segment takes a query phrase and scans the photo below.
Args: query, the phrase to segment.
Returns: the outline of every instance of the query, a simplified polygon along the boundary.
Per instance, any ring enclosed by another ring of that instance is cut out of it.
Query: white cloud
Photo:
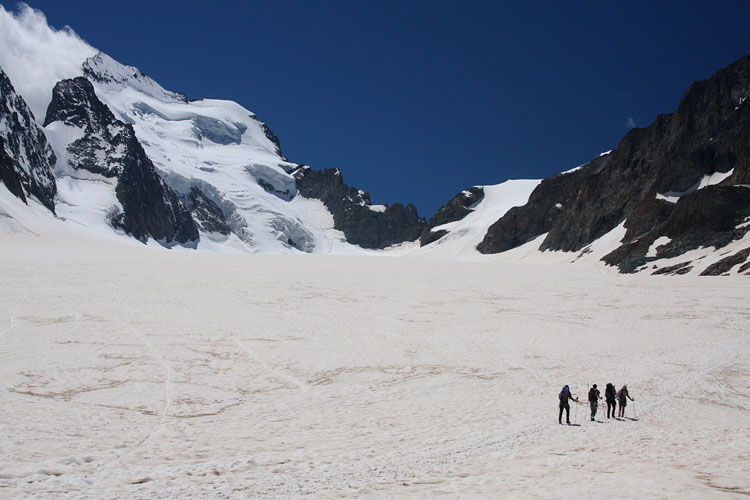
[[[32,110],[38,122],[43,122],[51,96],[52,89],[57,81],[82,75],[81,63],[98,51],[84,41],[68,27],[59,30],[49,27],[43,13],[22,3],[16,12],[9,12],[0,4],[0,65],[10,79],[18,93],[22,95]]]
[[[630,129],[635,128],[638,126],[636,121],[634,118],[629,116],[626,121],[625,124],[626,128]]]

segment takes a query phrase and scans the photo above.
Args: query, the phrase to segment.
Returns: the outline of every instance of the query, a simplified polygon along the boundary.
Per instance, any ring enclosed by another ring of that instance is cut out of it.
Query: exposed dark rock
[[[683,262],[672,266],[661,268],[653,272],[652,275],[683,275],[688,273],[692,270],[693,266],[689,265],[692,263],[689,261],[687,262]]]
[[[123,214],[120,225],[125,231],[141,241],[145,241],[150,237],[167,246],[177,243],[184,244],[197,242],[199,238],[198,231],[189,211],[183,204],[175,192],[170,189],[156,172],[139,143],[135,141],[132,145],[133,149],[132,155],[128,158],[120,176],[115,190],[118,199],[123,207]]]
[[[443,230],[433,231],[434,228],[448,223],[457,221],[462,219],[473,211],[472,207],[481,201],[484,197],[484,190],[480,187],[474,186],[458,194],[445,205],[439,208],[433,217],[428,221],[427,225],[420,236],[420,246],[424,246],[437,240],[448,234],[448,230]]]
[[[745,217],[750,216],[750,187],[734,186],[709,186],[685,196],[680,199],[675,206],[674,211],[665,224],[666,235],[672,238],[684,237],[688,235],[714,233],[733,231],[737,225],[743,222]],[[701,244],[706,242],[701,240]]]
[[[424,229],[426,222],[423,218],[419,217],[415,206],[411,203],[405,207],[398,203],[388,207],[383,211],[372,210],[369,194],[344,184],[341,172],[337,169],[327,169],[323,171],[317,171],[305,166],[301,166],[292,172],[300,194],[305,197],[320,199],[333,215],[335,229],[342,231],[348,242],[365,248],[380,249],[403,242],[416,240]]]
[[[44,122],[44,127],[55,121],[61,121],[69,125],[78,127],[88,132],[114,124],[116,120],[110,109],[97,98],[95,100],[94,88],[90,81],[83,77],[78,77],[73,79],[69,79],[58,81],[53,89],[52,98],[48,106]]]
[[[604,168],[609,160],[609,155],[604,155],[597,158],[583,167],[568,173],[559,174],[544,180],[532,192],[526,205],[511,208],[507,213],[490,227],[482,242],[476,247],[481,253],[499,253],[524,244],[540,235],[550,231],[563,213],[570,205],[574,203],[584,181],[590,176]]]
[[[724,258],[704,270],[700,275],[710,275],[714,276],[726,274],[736,265],[745,263],[750,255],[750,246],[730,256]],[[740,272],[742,272],[745,266],[740,268]]]
[[[656,257],[646,257],[648,250],[658,237],[658,233],[654,230],[635,240],[624,243],[619,247],[605,256],[602,260],[609,265],[617,266],[622,273],[631,273],[640,269],[650,261],[656,260]]]
[[[626,231],[625,240],[632,242],[642,237],[665,222],[672,215],[675,205],[667,201],[654,198],[648,198],[641,201],[636,207],[633,213],[627,220],[625,224]]]
[[[167,246],[192,243],[198,240],[198,232],[190,213],[176,194],[164,183],[140,144],[131,125],[117,120],[107,106],[98,99],[90,82],[84,77],[60,81],[54,87],[52,100],[48,108],[45,125],[58,121],[82,129],[82,136],[68,145],[66,149],[68,164],[75,168],[118,179],[115,191],[118,200],[122,206],[123,213],[111,213],[110,222],[142,241],[152,238]]]
[[[605,256],[602,260],[609,264],[618,266],[622,272],[633,272],[648,262],[659,259],[676,257],[688,251],[703,247],[721,248],[734,241],[741,238],[750,230],[750,226],[737,227],[750,216],[750,188],[730,186],[709,186],[682,197],[674,206],[669,216],[662,222],[644,234],[638,234],[631,239],[626,236],[626,242],[616,250]],[[649,247],[661,236],[669,237],[670,241],[658,247],[654,257],[646,257]],[[649,206],[660,206],[657,202]]]
[[[750,153],[750,106],[739,101],[750,93],[750,56],[746,56],[707,80],[691,84],[674,115],[660,115],[653,124],[644,129],[633,129],[621,141],[606,168],[589,177],[584,183],[572,209],[566,211],[542,244],[541,249],[574,251],[597,239],[631,216],[642,200],[655,197],[657,193],[681,193],[691,190],[706,175],[718,172],[728,172],[737,166],[738,160],[747,161]]]
[[[221,209],[217,204],[210,199],[197,187],[193,186],[190,192],[186,197],[186,205],[191,211],[195,220],[203,231],[209,232],[213,232],[225,235],[229,235],[231,230]]]
[[[54,213],[54,199],[58,189],[50,167],[57,161],[43,131],[36,123],[33,114],[21,96],[17,94],[7,75],[0,68],[0,181],[17,197],[27,203],[27,196],[33,196]]]
[[[750,184],[750,107],[746,100],[750,93],[750,56],[744,56],[709,79],[691,84],[674,115],[661,115],[647,128],[631,130],[619,143],[617,150],[596,159],[571,175],[577,175],[554,187],[548,178],[532,194],[526,206],[513,209],[491,227],[478,249],[487,254],[509,249],[547,232],[539,250],[578,251],[626,221],[627,232],[621,247],[602,259],[626,272],[636,270],[649,260],[645,256],[652,242],[665,234],[674,240],[658,252],[658,258],[674,257],[699,243],[719,247],[736,238],[740,231],[730,226],[743,211],[743,196],[707,188],[696,190],[701,179],[708,174],[734,172],[722,185]],[[656,199],[657,194],[681,196],[672,211],[666,203]],[[563,205],[558,214],[550,209],[556,201]]]
[[[93,86],[85,77],[59,81],[53,89],[52,99],[48,107],[44,123],[45,127],[54,122],[59,121],[83,130],[83,136],[67,145],[68,164],[77,169],[83,169],[109,177],[116,177],[121,174],[124,164],[123,157],[126,153],[127,145],[136,139],[132,127],[117,120],[109,108],[96,97]]]
[[[618,266],[622,273],[631,273],[639,269],[648,262],[656,259],[656,257],[646,257],[647,252],[656,239],[663,233],[659,228],[673,212],[675,204],[654,198],[648,198],[639,203],[633,214],[625,223],[627,231],[624,239],[625,243],[602,259],[605,263]]]
[[[445,235],[449,234],[449,231],[442,229],[438,230],[424,230],[420,236],[420,246],[425,246],[431,243],[440,239]]]
[[[16,165],[16,161],[6,152],[5,142],[4,138],[0,135],[0,182],[6,185],[10,192],[20,199],[25,203],[27,203],[26,195],[21,180],[21,173],[24,171]]]
[[[734,241],[741,238],[750,230],[750,226],[737,228],[750,214],[750,188],[726,186],[710,186],[682,198],[676,205],[672,215],[656,232],[662,232],[673,240],[659,250],[656,255],[660,258],[670,258],[700,247],[710,247],[721,248]]]
[[[280,141],[270,128],[265,122],[258,120],[263,131],[265,135],[276,147],[276,152],[282,159],[286,160],[286,158],[282,153]]]

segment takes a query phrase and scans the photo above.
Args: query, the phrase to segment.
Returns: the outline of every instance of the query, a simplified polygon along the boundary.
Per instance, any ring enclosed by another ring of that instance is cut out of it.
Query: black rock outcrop
[[[425,228],[420,236],[420,246],[424,246],[437,240],[448,234],[448,230],[444,230],[433,231],[436,227],[463,219],[474,210],[471,208],[484,199],[484,191],[482,187],[475,186],[465,190],[458,194],[446,204],[439,208],[433,217],[429,219]]]
[[[412,204],[405,206],[397,203],[387,207],[382,211],[372,210],[369,194],[354,187],[346,186],[339,169],[329,169],[318,171],[306,166],[301,166],[292,172],[300,194],[304,197],[320,199],[333,215],[335,229],[342,231],[349,243],[370,249],[380,249],[403,242],[416,240],[425,228],[427,222],[418,215],[416,207]]]
[[[193,243],[199,239],[198,231],[189,211],[175,192],[168,187],[158,174],[135,135],[132,125],[119,121],[104,103],[99,100],[94,91],[93,85],[84,77],[59,81],[53,89],[53,96],[44,122],[45,126],[57,121],[82,129],[82,136],[66,146],[67,164],[76,169],[83,169],[106,177],[117,178],[115,192],[123,212],[110,214],[110,222],[143,242],[152,238],[167,246]]]
[[[55,85],[51,101],[48,106],[44,123],[45,127],[57,121],[82,129],[83,133],[81,137],[68,144],[66,148],[68,164],[76,169],[82,169],[108,177],[116,177],[121,174],[126,163],[124,158],[133,146],[133,141],[137,142],[132,128],[117,120],[109,108],[95,96],[93,85],[84,76],[73,79],[62,80]]]
[[[220,207],[197,187],[193,186],[188,194],[185,198],[185,204],[191,210],[194,219],[203,231],[218,233],[224,235],[228,235],[232,232]]]
[[[659,218],[664,216],[668,211],[662,210],[659,217],[654,219],[654,226],[648,231],[625,237],[624,242],[621,246],[603,258],[604,262],[618,266],[622,272],[634,272],[647,265],[654,260],[677,257],[691,250],[703,247],[712,247],[721,248],[742,237],[750,230],[750,226],[742,227],[744,222],[750,218],[750,188],[742,186],[709,186],[682,197],[672,208],[662,205],[662,209],[670,209],[666,218],[660,223]],[[647,253],[659,237],[666,237],[668,241],[656,247],[655,252],[651,256]]]
[[[707,275],[712,276],[721,275],[729,272],[735,265],[747,263],[740,267],[739,272],[747,272],[750,262],[747,262],[750,257],[750,247],[749,247],[724,258],[706,268],[700,275]]]
[[[17,197],[27,203],[27,196],[32,196],[38,200],[47,208],[54,213],[54,200],[57,190],[56,183],[50,167],[55,164],[56,159],[43,131],[36,123],[33,114],[22,97],[16,93],[12,83],[2,69],[0,69],[0,181]]]
[[[278,156],[285,160],[287,159],[283,154],[281,148],[280,140],[279,139],[265,122],[261,121],[256,117],[255,117],[264,133],[264,134],[275,146],[276,152]]]
[[[542,234],[549,232],[557,222],[566,206],[575,197],[584,181],[592,171],[597,171],[605,167],[608,161],[608,155],[602,155],[583,167],[573,171],[556,175],[542,181],[532,192],[526,205],[511,208],[503,217],[490,226],[483,240],[477,247],[481,253],[499,253],[524,244]]]
[[[579,251],[623,222],[627,230],[622,246],[604,259],[607,263],[619,266],[622,272],[632,272],[649,260],[646,256],[651,244],[660,236],[680,235],[661,250],[663,256],[674,256],[691,248],[698,241],[705,245],[722,246],[745,233],[728,225],[744,212],[744,194],[731,194],[721,189],[699,189],[701,180],[712,174],[733,172],[721,185],[728,186],[750,183],[750,107],[746,100],[750,93],[750,56],[745,56],[708,79],[691,85],[674,114],[658,116],[654,123],[644,129],[633,129],[621,140],[616,150],[591,162],[573,173],[547,179],[533,192],[526,206],[511,210],[491,227],[478,249],[484,253],[495,253],[511,248],[547,232],[539,250]],[[718,210],[725,214],[717,217],[726,223],[709,232],[702,221],[716,222],[707,211]],[[657,194],[681,196],[677,205],[657,200]]]

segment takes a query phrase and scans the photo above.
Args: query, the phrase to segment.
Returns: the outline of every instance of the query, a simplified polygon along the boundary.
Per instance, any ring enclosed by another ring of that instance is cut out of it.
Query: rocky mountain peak
[[[97,96],[91,83],[84,76],[79,78],[62,80],[55,85],[52,98],[44,122],[45,127],[55,122],[61,122],[70,127],[75,127],[81,130],[81,135],[66,146],[66,159],[69,165],[76,169],[82,169],[109,177],[115,177],[121,173],[126,163],[125,156],[136,147],[140,147],[131,126],[116,119],[113,113]]]
[[[397,203],[390,206],[372,207],[369,193],[344,184],[343,175],[339,169],[314,170],[307,166],[300,165],[292,174],[296,180],[297,188],[303,197],[320,199],[333,215],[334,227],[344,233],[348,242],[365,248],[380,249],[396,244],[417,239],[426,225],[424,218],[419,217],[416,207],[412,204],[405,206]]]
[[[132,66],[127,66],[120,63],[106,54],[100,52],[84,61],[82,68],[85,76],[105,88],[112,90],[120,90],[126,87],[132,88],[163,102],[180,102],[187,103],[187,97],[184,93],[168,91],[140,70]]]
[[[97,98],[93,86],[89,80],[83,77],[78,77],[73,79],[68,79],[58,82],[53,89],[52,99],[48,107],[43,124],[46,126],[55,121],[60,121],[68,125],[91,130],[96,129],[105,129],[117,120],[111,110]]]
[[[132,126],[116,119],[113,113],[97,96],[91,83],[84,77],[59,81],[55,86],[52,99],[44,122],[49,134],[56,136],[61,132],[57,122],[78,130],[75,134],[65,133],[63,137],[64,161],[70,168],[84,170],[103,177],[117,179],[115,193],[121,207],[113,207],[114,211],[108,214],[109,222],[142,241],[152,238],[167,246],[178,244],[194,244],[199,238],[198,231],[188,209],[177,194],[169,188],[159,175],[137,138]]]

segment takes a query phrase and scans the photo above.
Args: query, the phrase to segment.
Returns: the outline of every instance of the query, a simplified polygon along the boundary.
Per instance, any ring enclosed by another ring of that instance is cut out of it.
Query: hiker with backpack
[[[602,399],[600,395],[600,391],[597,388],[597,384],[593,384],[593,385],[588,394],[588,400],[590,404],[591,414],[591,421],[595,421],[595,416],[597,412],[598,406],[598,401]]]
[[[560,425],[563,422],[561,421],[564,409],[566,412],[566,423],[570,425],[569,415],[570,411],[569,400],[574,400],[572,401],[578,402],[578,398],[574,398],[571,393],[568,385],[565,385],[559,395],[559,416],[558,421]]]
[[[634,402],[634,398],[630,397],[628,392],[627,385],[623,385],[623,387],[618,391],[617,396],[620,407],[618,417],[624,417],[625,409],[627,402],[627,398]]]
[[[605,397],[607,405],[607,418],[610,418],[610,409],[612,418],[615,418],[615,414],[617,393],[615,387],[612,383],[608,383],[605,390]]]

